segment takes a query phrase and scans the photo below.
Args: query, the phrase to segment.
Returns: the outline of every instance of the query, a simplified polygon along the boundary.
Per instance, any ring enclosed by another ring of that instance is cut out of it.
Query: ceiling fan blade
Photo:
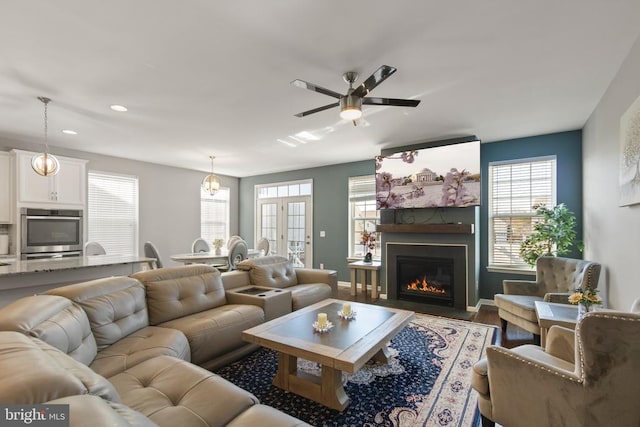
[[[340,104],[338,103],[334,103],[323,106],[310,110],[295,114],[296,117],[302,117],[315,113],[334,107],[338,106]]]
[[[420,100],[397,99],[393,98],[383,98],[371,97],[367,97],[362,100],[363,104],[370,105],[386,105],[393,106],[416,107],[420,102]]]
[[[377,86],[394,73],[397,69],[393,67],[386,65],[382,65],[382,66],[375,71],[375,72],[353,91],[353,95],[364,97],[369,93]]]
[[[313,91],[330,96],[335,98],[340,99],[343,95],[336,92],[316,85],[302,80],[296,79],[290,83],[300,88],[307,89]]]

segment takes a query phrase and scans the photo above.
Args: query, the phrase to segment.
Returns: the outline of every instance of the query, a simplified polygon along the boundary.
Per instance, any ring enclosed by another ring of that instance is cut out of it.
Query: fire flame
[[[421,278],[423,279],[417,279],[408,285],[407,286],[407,290],[411,290],[418,291],[434,293],[439,294],[446,294],[446,290],[438,288],[433,286],[428,283],[426,277]]]

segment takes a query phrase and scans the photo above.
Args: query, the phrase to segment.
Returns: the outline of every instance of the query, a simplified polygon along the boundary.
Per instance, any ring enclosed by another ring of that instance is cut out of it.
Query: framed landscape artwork
[[[626,206],[640,203],[640,97],[638,97],[622,116],[620,122],[620,206]]]

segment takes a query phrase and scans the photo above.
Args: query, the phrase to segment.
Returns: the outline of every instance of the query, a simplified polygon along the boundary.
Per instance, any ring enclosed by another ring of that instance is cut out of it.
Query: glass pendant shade
[[[33,156],[31,163],[33,170],[38,174],[42,176],[51,176],[56,174],[59,172],[60,166],[58,159],[53,155],[48,153],[47,132],[48,134],[48,123],[47,108],[48,104],[51,100],[45,97],[37,97],[44,105],[44,152]]]
[[[208,175],[203,179],[202,184],[202,189],[206,192],[211,195],[215,195],[220,188],[220,180],[214,173]]]
[[[221,186],[220,180],[218,176],[214,174],[213,169],[213,164],[214,156],[210,156],[211,162],[211,173],[204,178],[201,185],[202,189],[210,195],[212,196],[216,194],[219,190]]]
[[[56,174],[59,170],[59,162],[56,157],[45,152],[36,155],[32,157],[31,163],[33,170],[38,174],[42,176],[51,176]]]

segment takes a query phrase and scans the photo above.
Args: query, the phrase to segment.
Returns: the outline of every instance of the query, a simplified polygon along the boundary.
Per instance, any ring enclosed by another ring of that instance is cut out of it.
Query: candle
[[[327,314],[325,313],[318,313],[317,321],[318,327],[322,329],[326,327],[327,323]]]
[[[343,315],[348,316],[351,314],[351,304],[349,303],[345,303],[343,304],[342,313]]]

